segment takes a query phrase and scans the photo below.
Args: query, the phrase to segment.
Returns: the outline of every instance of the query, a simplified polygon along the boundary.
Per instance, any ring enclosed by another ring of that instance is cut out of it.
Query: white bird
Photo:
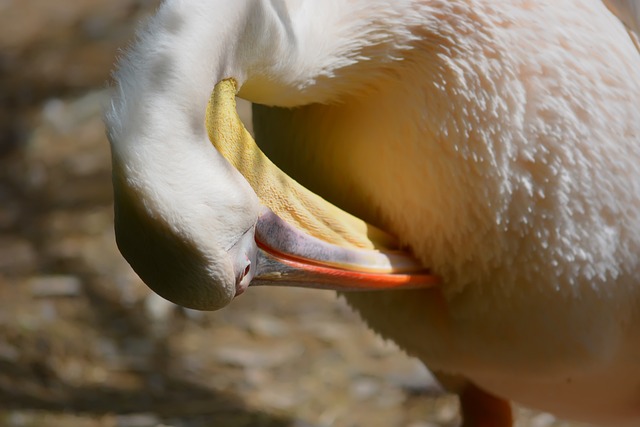
[[[567,418],[609,425],[640,425],[640,57],[637,35],[639,8],[637,1],[565,0],[322,0],[191,0],[166,0],[121,61],[107,122],[112,151],[116,234],[120,250],[142,279],[162,297],[198,309],[220,309],[253,283],[280,280],[298,285],[339,289],[410,286],[417,289],[344,293],[371,328],[423,361],[462,396],[462,410],[467,426],[509,426],[512,419],[505,398]],[[252,145],[232,110],[236,92],[254,103],[255,138],[269,157],[299,182],[335,204],[381,228],[385,233],[335,208],[276,170]],[[385,232],[397,237],[404,254]]]

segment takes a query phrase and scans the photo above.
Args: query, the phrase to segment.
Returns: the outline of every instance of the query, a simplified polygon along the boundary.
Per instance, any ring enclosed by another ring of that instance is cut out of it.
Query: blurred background
[[[62,426],[69,427],[283,427],[366,426],[453,427],[459,424],[457,399],[440,394],[426,370],[391,344],[377,339],[333,293],[294,289],[252,289],[221,312],[205,313],[181,310],[151,294],[120,256],[114,243],[109,149],[102,121],[103,106],[108,102],[108,76],[119,53],[133,38],[134,30],[158,6],[155,0],[0,0],[0,427]],[[519,410],[519,427],[572,426],[549,415]],[[247,124],[250,120],[250,105],[238,106]]]

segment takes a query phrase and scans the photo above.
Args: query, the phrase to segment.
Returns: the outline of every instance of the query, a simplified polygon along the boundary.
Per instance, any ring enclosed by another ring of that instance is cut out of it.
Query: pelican
[[[464,426],[512,426],[509,400],[563,417],[606,425],[640,425],[640,55],[637,35],[640,7],[636,1],[568,0],[320,0],[166,0],[119,63],[107,125],[112,152],[116,239],[121,252],[141,278],[159,295],[184,306],[205,310],[221,309],[252,284],[283,284],[339,290],[372,329],[423,361],[450,390],[460,393]],[[256,144],[235,114],[235,95],[253,102]]]

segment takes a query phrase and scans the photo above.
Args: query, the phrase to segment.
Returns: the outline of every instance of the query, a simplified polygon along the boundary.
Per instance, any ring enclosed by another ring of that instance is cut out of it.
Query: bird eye
[[[247,256],[245,260],[246,265],[245,267],[238,276],[237,279],[237,283],[241,283],[244,279],[244,278],[248,276],[251,270],[251,262]]]
[[[249,273],[251,268],[251,264],[250,260],[247,259],[247,263],[248,263],[245,268],[242,275],[242,278],[246,277]]]

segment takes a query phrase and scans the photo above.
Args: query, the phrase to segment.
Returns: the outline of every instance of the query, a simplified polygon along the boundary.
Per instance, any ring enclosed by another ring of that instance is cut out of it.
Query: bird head
[[[413,36],[407,31],[384,20],[412,21],[391,6],[381,15],[347,24],[349,13],[366,14],[377,5],[345,5],[322,9],[308,2],[255,0],[246,2],[168,0],[163,5],[119,64],[113,98],[106,120],[112,152],[116,240],[123,255],[146,284],[162,296],[178,304],[197,309],[217,309],[228,304],[250,284],[280,283],[345,290],[427,285],[434,281],[410,255],[400,251],[390,236],[326,202],[285,175],[260,152],[235,113],[235,97],[237,93],[255,102],[286,107],[315,103],[337,102],[345,91],[367,90],[367,78],[354,78],[376,62],[374,57],[388,58]],[[318,38],[321,27],[333,25],[332,37]]]

